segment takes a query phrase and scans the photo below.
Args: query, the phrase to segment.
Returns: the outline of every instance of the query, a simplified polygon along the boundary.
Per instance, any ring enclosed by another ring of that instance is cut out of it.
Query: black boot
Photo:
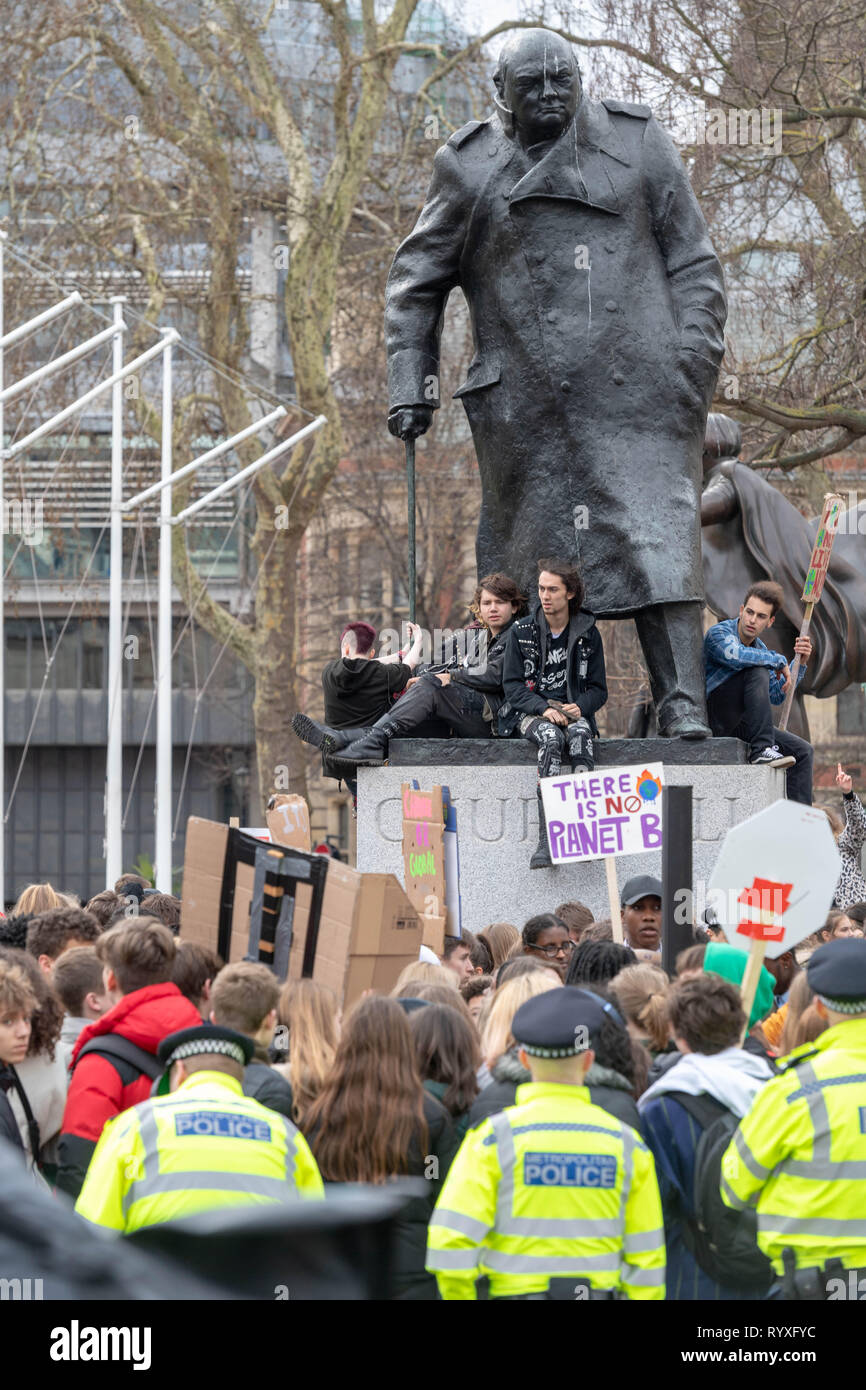
[[[339,762],[356,766],[381,765],[387,760],[389,738],[395,735],[399,729],[389,720],[383,719],[371,728],[363,732],[363,736],[341,749],[339,755]]]
[[[294,732],[304,741],[320,749],[325,757],[329,756],[368,734],[369,728],[363,727],[338,730],[300,713],[293,716],[292,725]]]
[[[553,867],[550,855],[547,835],[546,820],[540,786],[537,791],[539,834],[538,844],[530,860],[529,866],[530,870]]]

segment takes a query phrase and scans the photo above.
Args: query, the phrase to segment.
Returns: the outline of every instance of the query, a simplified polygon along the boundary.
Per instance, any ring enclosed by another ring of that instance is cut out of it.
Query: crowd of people
[[[183,938],[182,902],[126,876],[85,906],[45,884],[28,887],[0,926],[0,1135],[42,1184],[91,1224],[125,1235],[202,1210],[323,1197],[334,1185],[404,1183],[390,1274],[393,1299],[599,1298],[713,1300],[807,1297],[817,1273],[866,1266],[860,1115],[866,1112],[866,902],[832,911],[810,940],[763,966],[748,1019],[740,1002],[748,952],[726,943],[712,920],[701,923],[670,978],[660,964],[661,884],[643,875],[622,887],[623,943],[581,903],[567,902],[518,926],[504,921],[446,941],[443,955],[406,966],[387,996],[369,992],[343,1014],[338,998],[311,978],[280,982],[265,964],[221,961],[215,953]]]

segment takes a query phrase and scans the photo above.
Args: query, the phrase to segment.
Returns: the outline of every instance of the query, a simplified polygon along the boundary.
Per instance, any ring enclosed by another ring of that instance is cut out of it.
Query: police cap
[[[809,986],[828,1008],[840,1013],[858,1014],[866,1012],[866,939],[850,937],[831,941],[818,948],[807,963],[807,977]]]
[[[217,1054],[225,1056],[245,1067],[253,1058],[255,1047],[253,1040],[231,1029],[212,1023],[203,1024],[178,1031],[166,1037],[160,1042],[157,1052],[158,1059],[168,1070],[175,1062],[196,1056]]]
[[[512,1033],[517,1043],[529,1054],[545,1058],[560,1058],[573,1056],[588,1050],[592,1036],[598,1033],[607,1012],[615,1013],[603,1000],[579,988],[566,986],[547,991],[528,1000],[517,1010],[512,1022]]]

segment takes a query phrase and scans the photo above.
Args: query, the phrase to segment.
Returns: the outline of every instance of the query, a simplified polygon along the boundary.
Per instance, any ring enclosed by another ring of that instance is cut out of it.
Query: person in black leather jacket
[[[509,576],[497,573],[485,576],[478,584],[471,606],[478,622],[455,636],[445,661],[412,678],[397,703],[359,738],[347,739],[338,731],[308,718],[293,725],[300,736],[322,748],[323,754],[339,754],[339,761],[352,766],[375,765],[385,761],[389,739],[409,735],[432,719],[441,720],[453,736],[467,738],[488,738],[495,732],[494,723],[503,698],[503,668],[506,657],[508,633],[517,616],[525,610],[525,597]]]
[[[529,615],[516,621],[509,632],[503,672],[504,700],[497,713],[497,731],[500,736],[519,735],[538,746],[538,779],[558,776],[564,760],[569,761],[572,772],[594,770],[593,737],[598,735],[595,713],[608,701],[603,646],[592,612],[582,606],[585,589],[578,569],[571,563],[543,557],[539,562],[538,598]],[[539,841],[528,866],[533,869],[551,866],[540,785],[537,790],[539,827]]]

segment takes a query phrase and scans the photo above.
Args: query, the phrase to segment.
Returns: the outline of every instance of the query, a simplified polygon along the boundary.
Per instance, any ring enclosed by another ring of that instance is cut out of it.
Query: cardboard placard
[[[773,960],[803,941],[827,915],[841,871],[841,859],[828,821],[820,809],[785,800],[776,802],[728,831],[709,882],[708,898],[729,944],[749,948],[749,961],[740,987],[744,1014],[749,1018],[765,956]]]
[[[540,784],[545,812],[551,858],[554,864],[589,860],[661,849],[662,843],[662,790],[664,775],[662,763],[652,763],[542,779]]]
[[[445,863],[445,807],[442,787],[438,785],[427,792],[407,783],[402,785],[402,839],[405,893],[422,918],[443,922],[442,937],[449,927]],[[425,938],[424,944],[441,954],[444,947],[444,940],[439,946],[440,934],[438,929],[431,926],[427,930],[432,939]]]
[[[778,801],[728,831],[709,881],[707,897],[729,944],[747,948],[754,942],[761,942],[771,960],[796,946],[823,921],[832,902],[841,869],[840,855],[823,811],[797,802]]]
[[[309,809],[306,800],[298,794],[279,793],[269,799],[266,815],[267,824],[272,843],[300,850],[309,853],[312,847]]]

